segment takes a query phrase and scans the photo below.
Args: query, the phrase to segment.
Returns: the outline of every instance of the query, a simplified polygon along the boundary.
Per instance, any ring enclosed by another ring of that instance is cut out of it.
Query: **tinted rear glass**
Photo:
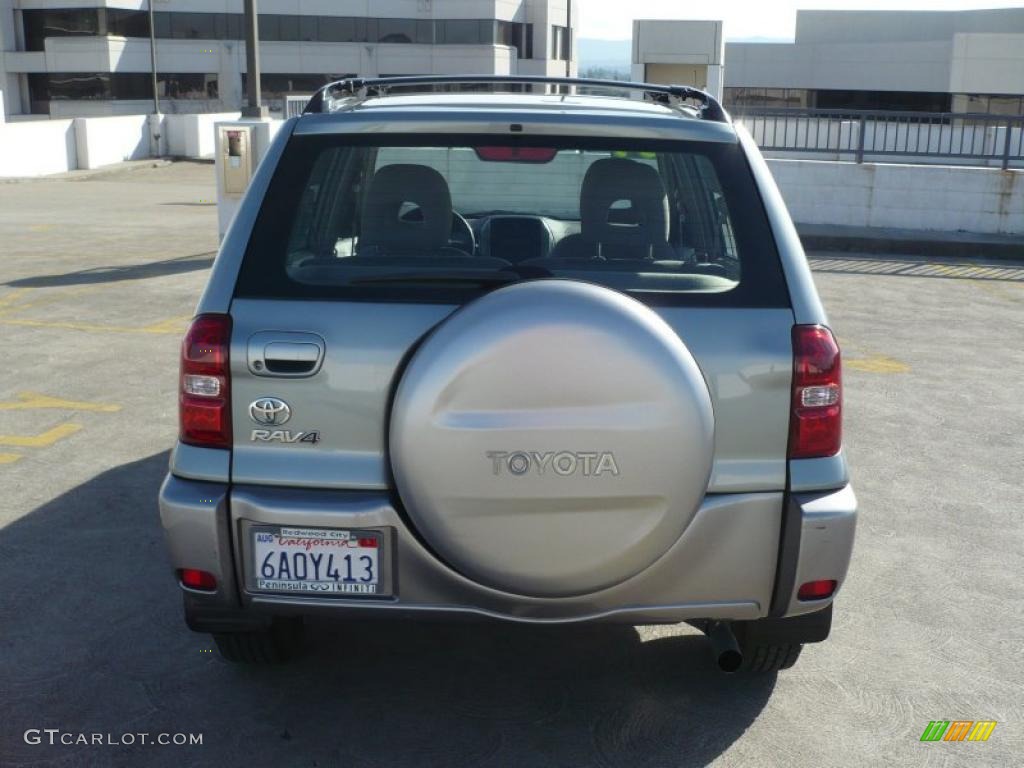
[[[497,140],[486,136],[293,136],[276,171],[247,249],[237,292],[241,296],[335,298],[360,300],[461,302],[504,282],[552,277],[586,280],[626,292],[650,303],[737,306],[788,306],[788,297],[767,219],[745,158],[737,144],[576,139]]]

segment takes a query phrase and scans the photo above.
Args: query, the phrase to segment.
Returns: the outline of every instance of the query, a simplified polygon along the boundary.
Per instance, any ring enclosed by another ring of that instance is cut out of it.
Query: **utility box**
[[[262,159],[283,122],[279,120],[260,119],[244,120],[216,123],[214,127],[216,144],[215,155],[219,236],[223,238],[249,187]]]
[[[222,175],[221,188],[225,196],[240,197],[244,194],[251,180],[253,169],[253,146],[251,126],[235,125],[231,126],[219,125],[218,147],[221,154],[220,170]]]

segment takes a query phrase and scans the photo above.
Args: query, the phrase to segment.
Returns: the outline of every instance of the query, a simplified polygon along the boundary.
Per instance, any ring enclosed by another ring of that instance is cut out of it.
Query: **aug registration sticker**
[[[263,591],[316,593],[323,594],[377,594],[379,582],[380,536],[374,532],[327,529],[287,528],[272,529],[260,528],[253,532],[253,563],[256,588]]]

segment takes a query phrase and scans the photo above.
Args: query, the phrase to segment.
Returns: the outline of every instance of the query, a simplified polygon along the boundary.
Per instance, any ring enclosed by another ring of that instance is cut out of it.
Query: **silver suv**
[[[688,87],[613,83],[617,95],[584,95],[609,83],[551,78],[420,78],[342,81],[323,88],[300,117],[285,122],[259,168],[224,242],[181,350],[180,436],[160,496],[161,515],[191,629],[212,634],[226,659],[250,662],[282,660],[295,650],[304,617],[433,619],[471,616],[538,624],[583,622],[690,623],[706,633],[722,670],[772,671],[792,666],[804,645],[828,637],[833,599],[847,572],[857,507],[841,446],[840,354],[784,203],[756,146],[708,94]]]

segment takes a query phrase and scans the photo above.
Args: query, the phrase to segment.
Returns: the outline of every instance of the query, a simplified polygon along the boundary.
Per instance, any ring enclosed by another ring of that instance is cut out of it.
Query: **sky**
[[[680,19],[723,19],[726,39],[760,37],[793,39],[797,9],[896,10],[955,10],[983,8],[1024,6],[1024,0],[1013,2],[957,0],[627,0],[574,0],[574,10],[579,7],[580,37],[628,40],[632,34],[633,18]]]

